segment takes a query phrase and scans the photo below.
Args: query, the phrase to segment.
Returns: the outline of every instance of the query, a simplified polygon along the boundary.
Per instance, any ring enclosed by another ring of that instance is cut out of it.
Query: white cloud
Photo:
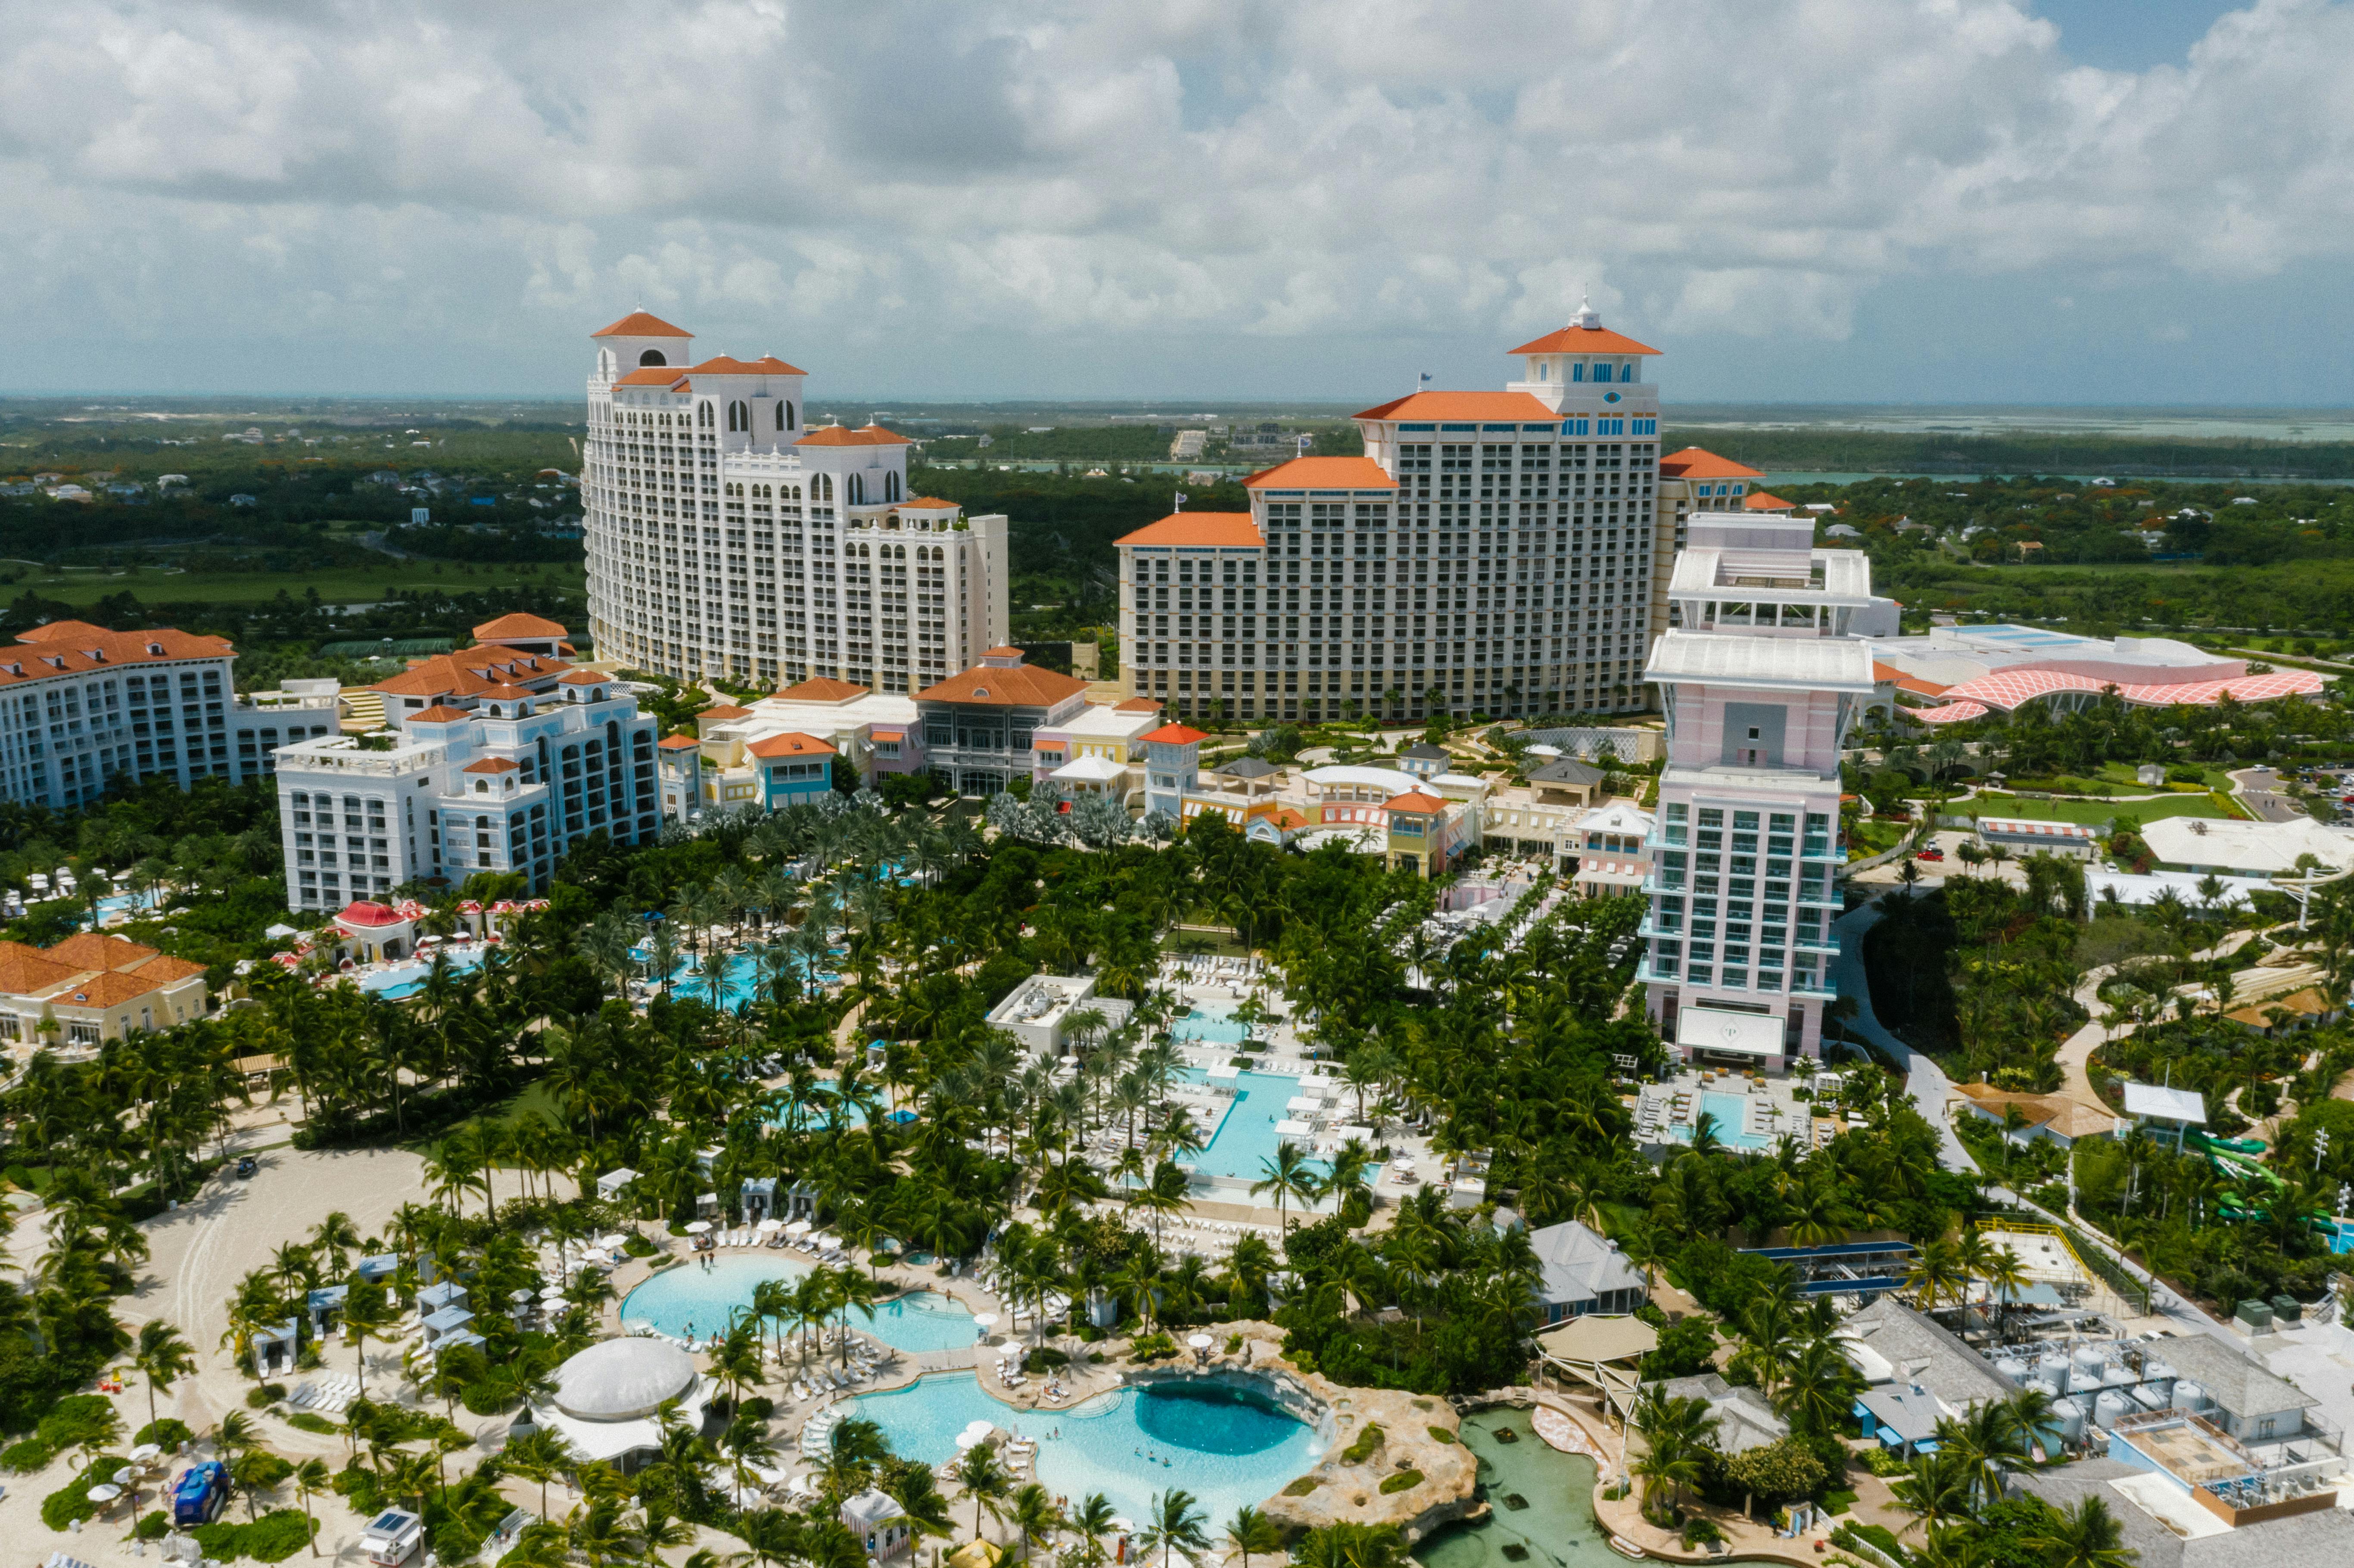
[[[2035,273],[2046,297],[2123,271],[2240,287],[2354,251],[2354,123],[2340,104],[2354,61],[2354,0],[2261,0],[2221,19],[2181,64],[2132,76],[2073,67],[2026,0],[1195,0],[1136,7],[1054,0],[908,0],[877,11],[774,0],[397,6],[0,1],[0,196],[21,216],[0,238],[17,312],[164,347],[183,337],[344,339],[356,359],[428,334],[568,376],[583,332],[633,304],[680,313],[740,352],[989,334],[991,342],[1246,335],[1263,355],[1434,334],[1486,341],[1556,322],[1585,291],[1630,331],[1845,341],[1890,281]]]

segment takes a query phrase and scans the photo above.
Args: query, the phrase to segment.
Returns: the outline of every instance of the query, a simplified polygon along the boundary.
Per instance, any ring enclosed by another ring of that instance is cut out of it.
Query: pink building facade
[[[1669,588],[1669,629],[1655,641],[1644,677],[1659,690],[1667,716],[1667,752],[1651,838],[1644,969],[1649,1015],[1685,1061],[1783,1070],[1795,1056],[1819,1056],[1822,1011],[1830,1001],[1844,852],[1839,827],[1840,748],[1874,689],[1869,645],[1849,632],[1853,615],[1870,603],[1869,561],[1859,552],[1813,549],[1811,520],[1778,513],[1693,514]]]

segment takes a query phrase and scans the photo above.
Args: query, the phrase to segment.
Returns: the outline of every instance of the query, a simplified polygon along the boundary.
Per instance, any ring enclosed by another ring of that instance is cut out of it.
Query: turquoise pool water
[[[762,991],[761,968],[748,952],[737,952],[728,956],[723,979],[716,989],[700,974],[698,962],[691,954],[682,958],[673,974],[672,988],[674,995],[705,1001],[722,1011],[734,1011],[752,1002]],[[788,958],[782,971],[793,985],[805,984],[803,967],[799,958]],[[817,976],[820,984],[834,984],[841,979],[837,973],[822,969]],[[632,948],[632,955],[642,965],[651,957],[647,948]]]
[[[1205,1009],[1197,1003],[1186,1017],[1177,1020],[1172,1024],[1171,1034],[1178,1041],[1205,1044],[1238,1044],[1248,1036],[1248,1029],[1226,1012]]]
[[[1193,1494],[1214,1529],[1245,1504],[1257,1505],[1316,1462],[1323,1449],[1313,1430],[1263,1400],[1221,1389],[1160,1386],[1102,1395],[1074,1410],[1018,1412],[988,1395],[970,1374],[941,1374],[922,1378],[906,1390],[858,1397],[852,1404],[855,1414],[877,1422],[897,1455],[938,1465],[956,1457],[955,1437],[970,1421],[983,1420],[1037,1442],[1036,1476],[1048,1491],[1076,1501],[1098,1490],[1131,1520],[1145,1517],[1152,1495],[1177,1486]]]
[[[694,1258],[649,1277],[629,1294],[620,1306],[620,1318],[625,1324],[645,1323],[675,1339],[701,1338],[725,1330],[735,1318],[748,1308],[758,1285],[775,1278],[795,1283],[809,1272],[809,1264],[764,1249],[757,1253],[716,1254],[708,1266]],[[922,1290],[877,1306],[872,1324],[857,1310],[850,1314],[851,1326],[904,1351],[919,1352],[971,1345],[978,1336],[971,1313],[944,1296]]]
[[[1728,1148],[1746,1151],[1770,1149],[1775,1139],[1745,1130],[1746,1097],[1703,1091],[1701,1107],[1702,1112],[1713,1118],[1715,1134],[1720,1143]],[[1670,1129],[1670,1137],[1678,1141],[1691,1142],[1691,1129],[1681,1125]]]
[[[1444,1526],[1415,1549],[1413,1555],[1426,1568],[1505,1568],[1517,1562],[1528,1568],[1601,1568],[1624,1563],[1611,1551],[1591,1509],[1596,1467],[1590,1459],[1556,1451],[1533,1434],[1524,1412],[1497,1409],[1466,1417],[1461,1425],[1462,1439],[1477,1458],[1480,1495],[1492,1510],[1482,1521]],[[1510,1429],[1517,1440],[1506,1444],[1498,1434]]]
[[[424,961],[413,961],[364,976],[357,982],[361,989],[390,1000],[402,1000],[419,993],[423,989],[429,964]],[[464,951],[452,951],[447,955],[451,971],[460,976],[472,973],[482,966],[481,949]]]
[[[1235,1097],[1205,1148],[1190,1161],[1203,1174],[1257,1181],[1262,1178],[1261,1161],[1271,1159],[1284,1138],[1275,1130],[1275,1123],[1288,1118],[1287,1102],[1299,1093],[1297,1077],[1244,1071],[1235,1079],[1218,1081],[1236,1089]],[[1198,1084],[1210,1082],[1204,1071],[1186,1067],[1179,1072],[1181,1079]],[[1292,1139],[1304,1145],[1305,1139]]]

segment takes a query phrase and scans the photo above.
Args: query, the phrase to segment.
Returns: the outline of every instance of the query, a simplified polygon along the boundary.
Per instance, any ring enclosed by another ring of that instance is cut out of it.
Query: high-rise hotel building
[[[1819,1056],[1822,1010],[1836,996],[1831,980],[1844,854],[1840,828],[1841,747],[1874,692],[1871,643],[1857,635],[1859,617],[1874,609],[1868,558],[1860,551],[1813,549],[1813,522],[1754,488],[1755,471],[1698,450],[1674,454],[1684,482],[1696,490],[1666,592],[1670,623],[1654,642],[1644,678],[1657,688],[1666,716],[1666,751],[1651,840],[1642,979],[1650,1019],[1686,1060],[1779,1070],[1797,1055]]]
[[[1119,540],[1121,667],[1130,694],[1158,699],[1182,715],[1316,719],[1372,713],[1416,719],[1436,710],[1510,715],[1567,711],[1621,712],[1647,706],[1640,670],[1654,623],[1653,570],[1676,514],[1659,504],[1657,389],[1642,374],[1655,350],[1604,327],[1587,306],[1564,329],[1519,346],[1524,377],[1496,392],[1419,392],[1358,414],[1363,456],[1295,459],[1248,480],[1249,513],[1178,513]]]
[[[983,652],[1008,640],[1005,516],[964,517],[954,503],[907,493],[907,438],[880,427],[808,426],[804,372],[770,355],[748,362],[723,355],[691,364],[691,334],[640,310],[591,335],[598,355],[588,386],[588,433],[581,474],[590,628],[598,658],[685,680],[719,676],[780,684],[819,678],[853,682],[880,692],[913,693],[979,663]]]

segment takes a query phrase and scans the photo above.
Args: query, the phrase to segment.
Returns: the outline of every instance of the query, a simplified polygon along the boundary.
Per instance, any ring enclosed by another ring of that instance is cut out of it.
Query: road
[[[2304,818],[2306,814],[2301,806],[2280,789],[2279,776],[2270,768],[2257,767],[2230,773],[2237,796],[2260,821],[2271,822],[2290,821]]]
[[[1840,938],[1840,954],[1834,966],[1834,989],[1842,997],[1855,1001],[1857,1014],[1845,1025],[1849,1033],[1867,1039],[1906,1071],[1907,1093],[1941,1138],[1939,1163],[1946,1170],[1976,1175],[1978,1171],[1952,1128],[1946,1108],[1951,1088],[1950,1082],[1930,1055],[1916,1051],[1880,1023],[1873,1013],[1862,957],[1862,937],[1880,917],[1879,903],[1874,899],[1848,913],[1834,925]]]

